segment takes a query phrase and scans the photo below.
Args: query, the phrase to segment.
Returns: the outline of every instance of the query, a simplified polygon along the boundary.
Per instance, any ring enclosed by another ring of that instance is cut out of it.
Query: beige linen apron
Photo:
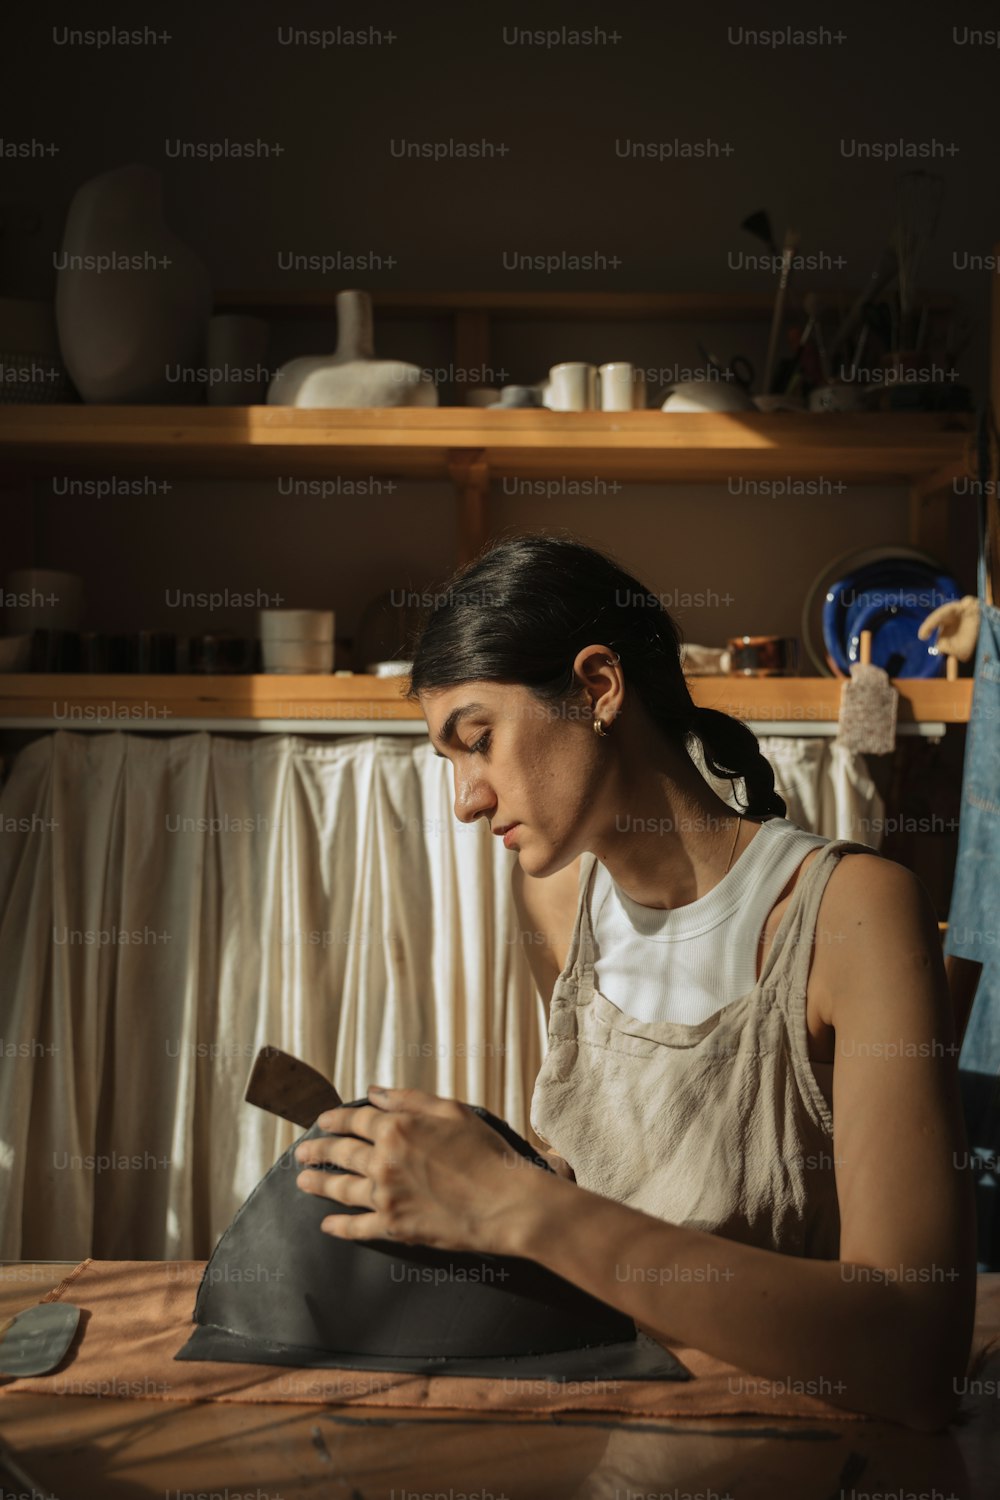
[[[840,1221],[834,1170],[831,1063],[810,1062],[807,1043],[806,988],[818,911],[825,886],[842,853],[874,853],[870,846],[839,839],[824,845],[796,883],[754,988],[700,1024],[633,1021],[594,987],[594,946],[589,904],[597,857],[588,852],[581,860],[579,903],[567,962],[553,990],[548,1023],[548,1049],[533,1091],[530,1117],[533,1130],[570,1164],[580,1186],[665,1220],[782,1253],[822,1259],[839,1258]]]

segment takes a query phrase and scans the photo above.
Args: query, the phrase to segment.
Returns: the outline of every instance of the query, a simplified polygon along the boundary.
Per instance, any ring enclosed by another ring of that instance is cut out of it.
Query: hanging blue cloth
[[[985,412],[979,424],[979,530],[978,589],[980,624],[975,661],[973,693],[964,759],[958,854],[944,951],[983,965],[959,1060],[960,1081],[968,1145],[976,1184],[979,1270],[1000,1271],[1000,608],[987,600],[988,504],[992,488],[990,453],[991,424]]]

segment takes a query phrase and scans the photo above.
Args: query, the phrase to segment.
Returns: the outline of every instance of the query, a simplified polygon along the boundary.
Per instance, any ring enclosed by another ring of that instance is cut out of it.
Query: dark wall
[[[619,5],[546,12],[463,6],[101,6],[99,19],[37,7],[8,20],[2,82],[6,139],[50,141],[59,151],[41,159],[5,158],[0,294],[50,297],[64,215],[76,185],[100,171],[137,160],[162,172],[168,223],[206,259],[216,290],[360,286],[438,289],[770,290],[774,273],[746,263],[763,248],[738,227],[747,212],[766,206],[778,237],[793,224],[811,261],[799,285],[857,287],[870,273],[891,230],[901,168],[928,165],[947,180],[944,217],[921,271],[923,284],[956,294],[978,327],[960,366],[978,392],[983,390],[990,274],[966,268],[1000,237],[995,119],[1000,48],[966,43],[967,29],[992,25],[992,8],[830,7],[815,16],[801,8]],[[111,505],[37,497],[31,522],[11,523],[10,566],[33,562],[87,571],[92,625],[158,623],[165,588],[274,588],[293,603],[335,603],[348,633],[366,599],[398,579],[420,584],[445,573],[454,558],[450,491],[406,486],[386,507],[278,505],[268,486],[178,486],[170,500]],[[728,593],[734,604],[686,614],[688,636],[715,641],[736,630],[796,631],[804,586],[823,562],[855,545],[906,539],[906,494],[855,488],[842,500],[747,506],[721,488],[646,486],[608,497],[552,503],[495,495],[495,525],[568,525],[615,549],[656,588]],[[726,357],[740,350],[762,359],[765,327],[531,325],[502,331],[500,359],[512,379],[535,380],[559,357],[692,360],[699,335]],[[377,352],[425,360],[439,354],[441,328],[383,321],[376,326]],[[140,46],[59,45],[64,26],[163,30],[171,40]],[[281,255],[334,254],[377,257],[378,269],[309,277],[279,269]],[[379,29],[378,45],[282,45],[279,32],[336,26]],[[282,153],[261,159],[177,160],[178,143],[262,142]],[[603,27],[598,46],[513,43],[518,28]],[[482,144],[497,153],[483,158],[401,159],[393,152],[443,142]],[[543,272],[508,269],[511,256],[597,257],[597,270]],[[756,45],[746,34],[793,25],[822,29],[814,45]],[[970,515],[957,515],[954,565],[973,588]],[[300,330],[298,352],[333,347],[332,318]],[[870,147],[945,154],[866,160],[857,153]],[[663,146],[665,160],[637,159],[634,143]],[[716,154],[691,159],[677,153],[699,147]]]

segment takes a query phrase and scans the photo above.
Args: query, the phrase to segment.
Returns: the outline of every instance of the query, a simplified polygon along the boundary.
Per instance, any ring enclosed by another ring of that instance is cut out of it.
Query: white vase
[[[437,406],[437,392],[433,383],[425,379],[420,367],[403,361],[381,360],[374,358],[371,297],[365,291],[347,290],[337,294],[338,340],[334,355],[301,357],[289,361],[278,371],[268,390],[267,404],[311,408],[333,408]]]
[[[161,176],[152,167],[136,164],[109,171],[83,184],[74,195],[67,217],[57,275],[56,318],[62,357],[83,400],[98,403],[193,403],[202,399],[204,382],[198,378],[203,362],[206,327],[212,300],[209,276],[203,261],[174,235],[163,220]]]

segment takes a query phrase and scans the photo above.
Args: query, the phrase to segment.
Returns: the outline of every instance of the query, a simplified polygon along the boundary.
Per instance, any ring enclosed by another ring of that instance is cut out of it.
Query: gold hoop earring
[[[599,737],[604,738],[608,737],[604,722],[599,717],[595,717],[593,724],[594,731]]]

